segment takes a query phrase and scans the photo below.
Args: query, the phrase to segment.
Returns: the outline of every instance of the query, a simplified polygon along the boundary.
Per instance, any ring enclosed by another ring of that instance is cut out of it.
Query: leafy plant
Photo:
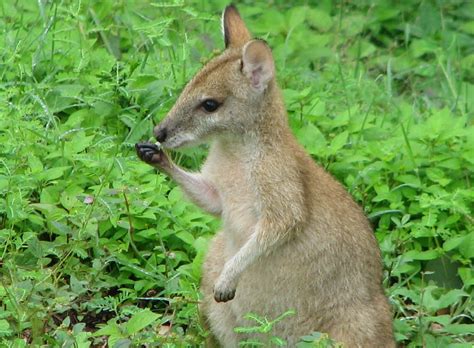
[[[342,348],[343,346],[342,344],[338,344],[327,335],[319,332],[314,332],[310,335],[301,337],[300,341],[296,347],[299,348]]]
[[[141,310],[141,311],[134,313],[129,320],[122,324],[118,324],[115,319],[108,320],[107,324],[94,333],[95,336],[101,336],[105,335],[108,336],[108,345],[112,347],[128,347],[132,345],[134,341],[133,338],[141,331],[148,326],[156,322],[160,316],[159,315],[148,310]],[[143,342],[143,338],[140,338],[137,342]]]
[[[265,317],[252,313],[248,313],[244,318],[255,322],[254,326],[237,327],[233,330],[237,333],[256,337],[244,340],[239,343],[239,346],[246,347],[255,347],[260,346],[264,347],[277,346],[286,346],[287,342],[283,339],[272,333],[274,326],[286,318],[296,314],[294,310],[289,310],[272,320],[269,320]]]

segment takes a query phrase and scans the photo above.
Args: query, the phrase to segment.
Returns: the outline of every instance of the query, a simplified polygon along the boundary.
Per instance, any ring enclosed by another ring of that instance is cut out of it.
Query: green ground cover
[[[36,346],[67,347],[156,345],[173,347],[200,346],[206,334],[198,320],[200,268],[208,241],[220,223],[186,201],[175,184],[136,159],[133,143],[150,138],[152,126],[165,116],[185,83],[202,64],[223,48],[219,15],[226,2],[220,1],[52,1],[6,0],[0,2],[0,345],[15,347]],[[474,165],[474,1],[461,1],[283,1],[243,1],[237,4],[251,31],[271,43],[276,61],[278,79],[284,93],[292,129],[310,154],[344,184],[370,217],[383,253],[385,289],[394,310],[394,328],[401,347],[471,347],[473,341],[474,229],[472,176]],[[187,168],[198,168],[207,151],[202,147],[173,154],[176,161]],[[259,320],[248,319],[254,330],[269,330],[270,343],[283,344],[271,334],[271,319],[258,312]],[[327,345],[314,334],[314,343],[301,343],[302,348]],[[280,320],[291,320],[290,313]]]

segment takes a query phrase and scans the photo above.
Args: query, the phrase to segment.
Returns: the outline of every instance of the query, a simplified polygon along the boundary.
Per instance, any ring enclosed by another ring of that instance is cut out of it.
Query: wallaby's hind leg
[[[210,244],[206,259],[203,266],[203,271],[201,285],[201,291],[203,295],[203,300],[200,308],[203,318],[206,322],[205,327],[210,328],[215,336],[209,338],[207,344],[210,344],[209,347],[220,347],[218,346],[231,347],[238,347],[238,340],[237,336],[233,331],[237,324],[235,316],[232,312],[229,303],[217,303],[214,299],[213,289],[216,282],[223,269],[225,262],[224,250],[225,248],[223,232],[221,230],[214,238]]]
[[[217,339],[211,331],[211,326],[210,328],[209,320],[203,312],[204,310],[202,305],[199,306],[200,310],[200,322],[202,327],[207,331],[208,335],[206,338],[205,343],[205,347],[208,348],[219,348],[221,347]]]
[[[338,342],[344,342],[344,347],[351,348],[396,348],[394,341],[390,309],[386,299],[382,294],[370,302],[364,305],[354,306],[351,308],[344,308],[343,312],[344,314],[328,332],[329,336]]]

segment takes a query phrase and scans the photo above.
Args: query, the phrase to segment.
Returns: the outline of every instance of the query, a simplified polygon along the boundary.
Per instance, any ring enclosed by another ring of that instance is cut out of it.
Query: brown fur
[[[233,332],[234,327],[250,325],[243,315],[252,312],[273,319],[292,308],[297,314],[276,324],[274,333],[287,340],[288,346],[294,347],[300,336],[316,331],[326,332],[335,340],[344,343],[346,347],[394,347],[390,309],[381,285],[382,271],[379,248],[370,226],[361,209],[339,183],[313,161],[296,140],[290,130],[284,105],[275,79],[271,52],[264,42],[251,39],[235,8],[231,7],[223,13],[228,48],[199,72],[186,88],[166,118],[155,130],[157,135],[166,128],[165,148],[174,148],[206,141],[211,142],[209,155],[200,173],[189,173],[173,164],[163,152],[151,149],[150,145],[136,145],[141,158],[171,175],[194,202],[207,211],[222,218],[223,228],[212,240],[204,266],[201,287],[203,298],[201,309],[213,335],[211,339],[225,347],[237,347],[239,340],[251,337]],[[201,106],[202,101],[211,98],[222,104],[215,112],[206,112]]]

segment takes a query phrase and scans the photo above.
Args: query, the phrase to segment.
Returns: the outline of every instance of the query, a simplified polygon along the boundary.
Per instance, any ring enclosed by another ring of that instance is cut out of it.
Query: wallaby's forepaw
[[[143,161],[151,165],[156,166],[163,169],[170,169],[170,161],[166,154],[162,150],[158,148],[158,146],[152,143],[136,143],[135,147],[138,157]]]
[[[233,284],[229,282],[225,282],[220,280],[219,279],[214,287],[214,298],[216,302],[226,302],[231,300],[235,297],[236,289],[236,285]]]

